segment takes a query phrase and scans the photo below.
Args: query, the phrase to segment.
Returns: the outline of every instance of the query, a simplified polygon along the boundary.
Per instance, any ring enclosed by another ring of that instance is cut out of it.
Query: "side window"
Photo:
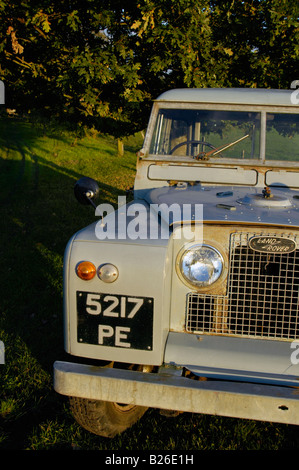
[[[299,114],[283,114],[267,113],[266,140],[266,159],[273,160],[278,160],[299,161]]]

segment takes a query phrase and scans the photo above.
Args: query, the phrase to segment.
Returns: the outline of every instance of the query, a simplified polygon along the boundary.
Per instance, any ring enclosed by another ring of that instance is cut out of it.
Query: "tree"
[[[24,0],[21,5],[9,0],[2,0],[0,4],[1,26],[1,79],[6,82],[7,104],[20,110],[38,109],[52,116],[69,119],[104,128],[115,134],[124,135],[133,132],[138,125],[127,118],[138,102],[144,98],[137,86],[140,80],[138,72],[139,64],[135,62],[128,27],[123,24],[123,12],[120,2],[113,2],[113,9],[108,1],[100,3],[92,0],[83,3],[75,0],[70,1],[45,0],[38,2]]]
[[[218,49],[220,53],[218,60],[222,61],[224,53],[226,61],[225,82],[226,86],[237,86],[276,88],[289,88],[292,81],[298,76],[299,30],[298,26],[299,4],[297,0],[274,0],[270,2],[266,0],[234,1],[216,1],[211,2],[212,13],[211,18],[211,27],[213,31],[214,44],[222,45]]]
[[[141,0],[124,3],[119,0],[35,0],[0,0],[0,78],[6,82],[6,99],[8,106],[23,110],[37,110],[58,119],[65,119],[95,127],[119,137],[133,133],[146,125],[152,100],[165,90],[177,87],[217,87],[221,86],[274,87],[289,87],[298,72],[298,0],[252,0],[248,1],[224,0]]]

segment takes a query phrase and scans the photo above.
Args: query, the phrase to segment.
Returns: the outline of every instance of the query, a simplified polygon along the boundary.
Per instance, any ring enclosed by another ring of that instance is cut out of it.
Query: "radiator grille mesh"
[[[280,254],[260,253],[251,249],[248,244],[249,239],[256,234],[248,233],[236,233],[231,235],[230,252],[230,262],[228,278],[227,296],[202,295],[197,293],[189,293],[187,301],[187,316],[186,329],[190,332],[195,332],[256,337],[291,340],[299,338],[298,311],[299,269],[299,250],[286,254]],[[295,237],[290,237],[295,241]]]

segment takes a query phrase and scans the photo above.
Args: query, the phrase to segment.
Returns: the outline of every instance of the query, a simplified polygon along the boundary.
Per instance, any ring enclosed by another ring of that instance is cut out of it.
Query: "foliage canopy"
[[[223,1],[189,0],[139,0],[125,3],[119,0],[21,0],[0,0],[0,77],[6,84],[6,105],[21,111],[37,110],[59,119],[65,119],[90,125],[118,136],[130,134],[145,126],[151,101],[164,91],[176,87],[238,87],[242,86],[257,87],[288,88],[298,73],[299,34],[298,27],[299,6],[297,0],[251,0],[247,1],[227,0]]]

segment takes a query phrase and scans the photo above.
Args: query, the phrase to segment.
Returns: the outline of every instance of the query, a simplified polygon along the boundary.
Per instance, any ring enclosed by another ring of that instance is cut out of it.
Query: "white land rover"
[[[96,208],[97,221],[72,236],[65,253],[64,276],[65,347],[71,358],[70,362],[58,361],[54,363],[54,388],[58,393],[69,396],[75,417],[82,426],[99,435],[112,437],[137,421],[149,407],[165,410],[200,413],[295,424],[299,424],[299,178],[299,108],[296,90],[228,89],[183,89],[165,92],[154,102],[143,147],[138,156],[133,202],[119,206],[117,212],[101,206]],[[75,185],[75,192],[80,202],[93,204],[98,188],[94,180],[83,178]]]

